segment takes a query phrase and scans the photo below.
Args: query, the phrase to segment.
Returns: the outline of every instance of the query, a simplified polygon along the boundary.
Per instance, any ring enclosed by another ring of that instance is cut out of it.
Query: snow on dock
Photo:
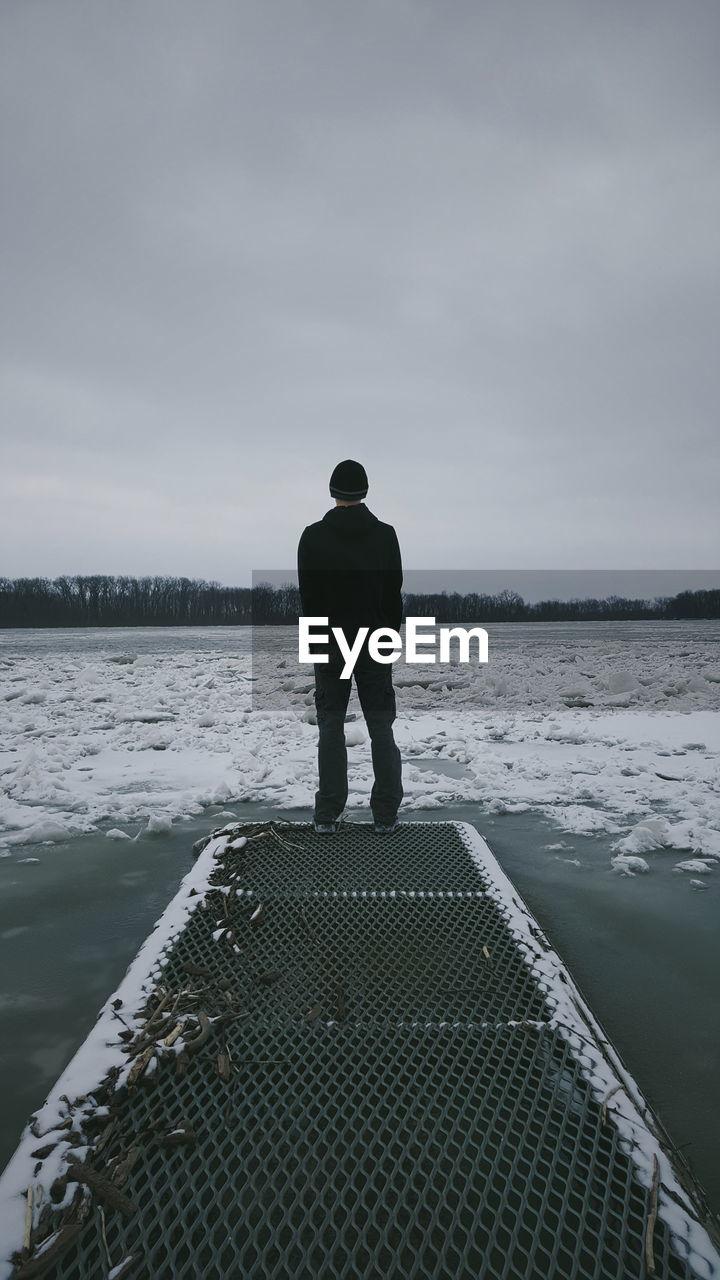
[[[235,823],[214,833],[88,1037],[27,1129],[0,1182],[0,1277],[156,1277],[368,1277],[376,1275],[593,1278],[720,1277],[719,1236],[700,1190],[548,941],[474,827],[460,822],[403,824],[392,837],[378,838],[367,824],[347,823],[335,837],[317,836],[307,823]]]

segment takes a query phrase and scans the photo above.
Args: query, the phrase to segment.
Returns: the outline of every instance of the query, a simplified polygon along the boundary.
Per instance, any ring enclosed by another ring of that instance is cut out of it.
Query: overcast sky
[[[1,573],[11,576],[83,572],[183,574],[243,585],[257,566],[293,566],[300,530],[331,506],[327,480],[337,460],[357,457],[370,474],[369,508],[397,527],[405,564],[412,568],[705,568],[717,566],[720,381],[720,6],[713,0],[364,0],[2,0],[0,10],[0,136],[2,140],[2,466],[0,470]]]

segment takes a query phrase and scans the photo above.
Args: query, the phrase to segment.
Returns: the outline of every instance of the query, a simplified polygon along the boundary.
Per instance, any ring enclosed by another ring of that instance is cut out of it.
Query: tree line
[[[40,578],[0,579],[0,627],[73,627],[294,625],[301,611],[298,588],[291,582],[278,586],[263,582],[251,587],[226,587],[216,582],[176,577],[76,576],[48,579]],[[658,597],[652,601],[628,599],[613,595],[603,599],[550,600],[528,603],[515,591],[505,590],[493,595],[473,593],[403,593],[405,616],[435,617],[437,623],[452,623],[645,620],[658,619],[720,619],[720,590],[684,591],[672,597]]]
[[[218,583],[163,576],[137,578],[127,576],[62,576],[53,580],[38,578],[0,579],[0,627],[80,627],[249,625],[252,621],[251,588],[227,588]]]

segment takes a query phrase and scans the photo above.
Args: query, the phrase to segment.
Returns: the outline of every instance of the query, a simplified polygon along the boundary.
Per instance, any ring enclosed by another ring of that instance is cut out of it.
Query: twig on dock
[[[73,1163],[68,1166],[68,1180],[85,1184],[99,1199],[103,1200],[125,1216],[130,1218],[136,1211],[136,1206],[125,1194],[89,1166],[77,1163]]]
[[[279,970],[270,970],[261,974],[257,979],[258,984],[266,986],[272,985],[282,977],[282,972]]]
[[[659,1166],[657,1155],[653,1153],[653,1173],[650,1197],[650,1206],[646,1231],[645,1246],[645,1256],[647,1269],[650,1274],[655,1274],[655,1267],[653,1247],[653,1235],[657,1212],[659,1173]]]
[[[32,1185],[27,1188],[24,1226],[23,1247],[23,1252],[29,1252],[31,1239],[33,1212],[33,1188]]]
[[[14,1280],[34,1280],[47,1274],[62,1255],[76,1239],[80,1231],[79,1224],[67,1224],[43,1242],[41,1247],[42,1251],[21,1264],[19,1268],[14,1272]]]
[[[171,991],[164,991],[162,997],[152,1013],[148,1018],[143,1029],[144,1034],[147,1034],[148,1029],[153,1023],[159,1019],[160,1014],[164,1012],[173,997]],[[159,989],[152,994],[155,996],[159,994]]]
[[[610,1090],[603,1101],[602,1105],[601,1120],[603,1124],[608,1124],[608,1103],[610,1099],[616,1092],[620,1091],[623,1087],[621,1083],[618,1083]]]
[[[105,1218],[105,1214],[102,1205],[98,1205],[98,1210],[101,1223],[101,1235],[107,1260],[108,1271],[112,1271],[112,1263],[107,1240]]]
[[[127,1086],[131,1087],[138,1081],[145,1071],[155,1054],[155,1045],[153,1043],[144,1050],[136,1059],[127,1077]]]
[[[293,843],[282,839],[274,827],[275,826],[271,826],[270,833],[275,839],[284,849],[302,852],[302,846]]]
[[[132,1145],[125,1154],[118,1158],[113,1168],[111,1176],[112,1181],[116,1186],[120,1187],[124,1186],[131,1172],[141,1153],[141,1148],[137,1145]]]
[[[206,1013],[200,1011],[196,1014],[199,1025],[199,1031],[195,1036],[185,1039],[184,1048],[188,1053],[193,1053],[200,1049],[208,1039],[210,1035],[211,1027],[210,1021]]]
[[[194,1147],[197,1142],[197,1136],[190,1126],[181,1126],[175,1130],[162,1137],[158,1140],[161,1145],[165,1147],[172,1147],[185,1146]]]

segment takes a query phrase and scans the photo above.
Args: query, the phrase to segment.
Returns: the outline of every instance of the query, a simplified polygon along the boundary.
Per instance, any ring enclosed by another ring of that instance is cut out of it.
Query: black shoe
[[[397,830],[399,826],[399,822],[395,819],[390,823],[378,823],[376,820],[373,824],[373,830],[375,834],[382,835],[387,835],[391,834]]]

